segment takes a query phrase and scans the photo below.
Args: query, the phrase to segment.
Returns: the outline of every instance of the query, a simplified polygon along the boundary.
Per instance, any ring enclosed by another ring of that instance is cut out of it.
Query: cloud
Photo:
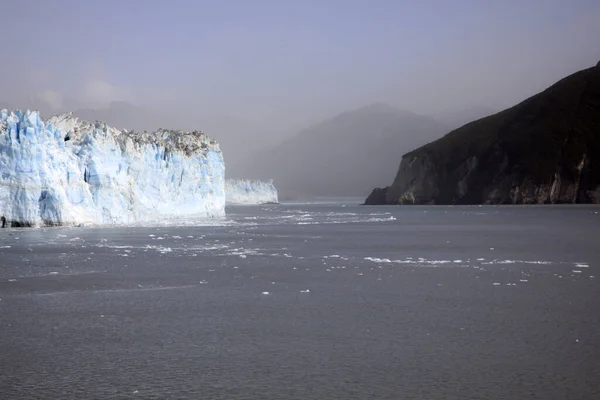
[[[52,78],[53,74],[50,70],[41,68],[33,68],[29,70],[28,76],[29,74],[28,80],[32,82],[33,84],[38,85],[45,84],[49,82]]]
[[[83,100],[91,106],[95,106],[102,107],[107,105],[114,101],[130,101],[132,96],[130,91],[128,89],[120,87],[99,79],[91,79],[86,82],[83,88]]]
[[[45,90],[34,95],[35,100],[42,102],[51,107],[51,108],[56,110],[61,108],[64,102],[62,94],[53,90]]]

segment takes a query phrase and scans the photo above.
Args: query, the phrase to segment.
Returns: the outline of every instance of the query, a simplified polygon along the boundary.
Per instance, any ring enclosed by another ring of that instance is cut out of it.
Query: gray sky
[[[170,1],[98,0],[0,0],[2,49],[0,101],[22,105],[25,99],[43,99],[57,109],[73,107],[101,107],[117,99],[143,106],[188,109],[195,115],[226,115],[281,130],[296,129],[339,112],[379,101],[422,114],[435,114],[479,105],[500,110],[541,90],[565,75],[596,64],[600,58],[600,0],[426,0],[420,1],[386,0],[258,0]]]

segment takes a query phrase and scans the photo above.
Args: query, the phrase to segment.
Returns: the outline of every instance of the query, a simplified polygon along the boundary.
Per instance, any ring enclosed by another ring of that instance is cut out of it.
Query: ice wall
[[[93,123],[78,120],[69,114],[53,117],[44,122],[36,111],[12,112],[3,109],[0,113],[0,215],[4,215],[12,226],[68,225],[89,224],[121,224],[187,218],[201,218],[224,215],[225,194],[223,157],[217,143],[209,139],[204,133],[161,130],[151,133],[139,133],[116,129],[99,122]]]
[[[228,179],[225,184],[226,200],[228,204],[255,204],[278,203],[278,193],[272,181],[267,182],[252,180],[234,180]]]

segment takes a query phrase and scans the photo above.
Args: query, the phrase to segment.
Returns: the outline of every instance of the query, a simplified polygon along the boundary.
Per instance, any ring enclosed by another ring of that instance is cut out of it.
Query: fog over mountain
[[[245,176],[258,179],[273,179],[282,199],[291,199],[319,196],[354,196],[369,192],[373,182],[389,182],[394,176],[398,161],[398,156],[411,149],[439,138],[446,132],[447,128],[431,118],[404,111],[383,103],[375,103],[356,110],[349,111],[301,131],[292,138],[278,145],[264,149],[239,164],[231,164],[229,174],[234,177]]]
[[[166,112],[165,110],[139,107],[127,102],[120,101],[111,103],[108,107],[99,109],[89,108],[76,110],[72,113],[79,118],[91,121],[101,120],[117,127],[142,131],[153,131],[159,128],[168,126],[175,129],[192,130],[203,130],[218,139],[226,161],[234,163],[278,140],[282,135],[279,131],[275,131],[270,128],[254,122],[243,120],[234,116],[220,115],[207,115],[183,109]]]

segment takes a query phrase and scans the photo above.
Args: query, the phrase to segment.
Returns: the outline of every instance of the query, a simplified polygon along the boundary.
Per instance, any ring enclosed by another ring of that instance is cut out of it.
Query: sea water
[[[367,207],[351,202],[319,202],[256,206],[227,207],[227,218],[132,227],[15,229],[0,229],[0,399],[121,399],[125,398],[254,399],[522,399],[600,399],[600,206]]]

